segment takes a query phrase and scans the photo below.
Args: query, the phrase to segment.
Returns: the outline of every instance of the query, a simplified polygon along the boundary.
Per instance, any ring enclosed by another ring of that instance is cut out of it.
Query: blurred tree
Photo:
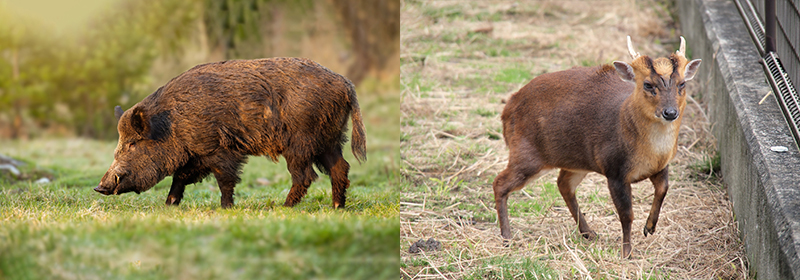
[[[231,59],[279,56],[300,56],[326,52],[349,66],[346,75],[357,84],[367,76],[383,72],[398,74],[400,69],[386,69],[398,64],[399,42],[399,1],[339,0],[120,0],[114,9],[90,22],[87,28],[77,36],[59,35],[33,21],[8,13],[0,4],[0,137],[26,137],[49,129],[68,128],[74,135],[111,139],[116,137],[116,121],[113,117],[113,106],[118,105],[128,108],[153,91],[167,80],[199,62]],[[330,40],[340,40],[348,52],[337,54]],[[199,50],[204,54],[200,60],[187,58],[190,50]]]
[[[357,84],[371,71],[383,71],[391,64],[386,60],[393,59],[399,60],[399,19],[400,3],[396,0],[383,1],[367,0],[329,0],[325,2],[308,0],[296,1],[264,0],[223,0],[205,0],[204,22],[210,43],[216,52],[224,54],[225,58],[251,58],[271,56],[269,45],[265,40],[272,39],[276,32],[274,27],[283,16],[291,16],[293,22],[300,23],[304,20],[317,20],[310,12],[315,5],[333,4],[344,29],[349,37],[352,51],[355,55],[355,62],[350,66],[346,75]]]
[[[360,81],[371,71],[380,71],[391,65],[389,59],[399,60],[400,18],[399,20],[400,6],[399,1],[346,0],[332,0],[344,22],[344,26],[350,37],[356,57],[356,61],[348,71],[348,77],[354,81]]]
[[[0,122],[11,124],[5,133],[12,138],[22,137],[22,119],[31,119],[30,124],[45,128],[56,125],[72,127],[76,135],[103,138],[115,137],[116,121],[113,117],[113,105],[120,104],[129,106],[148,93],[135,91],[137,84],[144,83],[157,55],[173,55],[180,52],[182,46],[193,33],[187,27],[197,19],[196,6],[191,2],[174,0],[162,1],[147,0],[143,1],[122,1],[118,8],[90,23],[93,27],[77,37],[52,35],[52,30],[26,22],[22,23],[12,16],[2,18],[9,20],[0,24],[0,53],[8,53],[7,59],[0,62],[0,74],[11,72],[10,79],[0,79]]]
[[[42,110],[41,106],[36,106],[43,98],[48,84],[38,82],[41,71],[28,65],[36,65],[39,60],[51,58],[52,54],[47,51],[49,43],[52,43],[50,39],[38,32],[42,27],[35,22],[23,19],[16,20],[3,11],[0,15],[0,53],[5,59],[0,62],[0,112],[8,112],[0,117],[0,119],[5,119],[6,124],[5,133],[14,138],[25,136],[24,120],[31,116],[32,111]]]

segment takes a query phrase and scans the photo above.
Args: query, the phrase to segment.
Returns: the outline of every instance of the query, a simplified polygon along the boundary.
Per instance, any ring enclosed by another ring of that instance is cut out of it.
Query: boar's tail
[[[351,144],[351,148],[354,155],[359,162],[360,163],[367,160],[366,151],[366,138],[365,129],[362,121],[362,117],[357,100],[355,98],[355,94],[353,94],[354,97],[350,105],[351,107],[352,129]]]

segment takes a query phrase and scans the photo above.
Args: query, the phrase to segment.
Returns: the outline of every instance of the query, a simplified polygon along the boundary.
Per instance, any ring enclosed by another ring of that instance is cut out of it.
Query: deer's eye
[[[654,88],[653,84],[646,82],[642,84],[644,85],[643,86],[644,90],[651,92],[655,95]]]

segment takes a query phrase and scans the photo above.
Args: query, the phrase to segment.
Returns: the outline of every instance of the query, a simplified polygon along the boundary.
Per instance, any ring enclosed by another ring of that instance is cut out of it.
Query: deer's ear
[[[696,59],[691,61],[686,65],[684,73],[684,80],[687,81],[693,79],[695,74],[698,69],[700,64],[701,64],[701,59]]]
[[[619,77],[624,81],[632,83],[635,83],[635,75],[632,67],[628,64],[624,62],[618,61],[613,62],[613,63]]]

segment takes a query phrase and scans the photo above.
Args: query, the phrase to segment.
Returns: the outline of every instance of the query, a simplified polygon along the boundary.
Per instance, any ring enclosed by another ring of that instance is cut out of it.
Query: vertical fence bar
[[[776,27],[775,4],[775,0],[766,0],[765,3],[764,15],[765,27],[765,52],[767,53],[771,52],[775,52],[776,48],[775,46],[776,38]]]

